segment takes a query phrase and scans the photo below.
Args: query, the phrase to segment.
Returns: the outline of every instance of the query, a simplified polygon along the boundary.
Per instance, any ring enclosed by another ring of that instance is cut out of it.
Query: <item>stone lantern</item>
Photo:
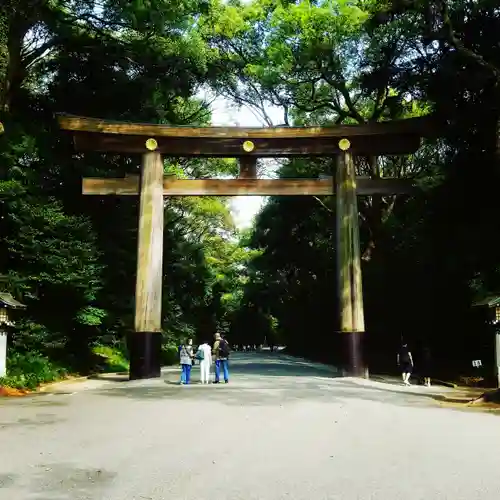
[[[472,306],[482,308],[485,312],[483,316],[486,323],[492,327],[492,331],[494,338],[494,342],[491,347],[494,352],[495,366],[495,373],[497,381],[497,387],[500,387],[500,295],[493,295],[485,298],[474,303]]]
[[[6,376],[7,341],[9,328],[14,326],[14,320],[12,312],[14,310],[22,310],[26,309],[26,306],[13,298],[11,294],[7,292],[0,292],[0,377]]]

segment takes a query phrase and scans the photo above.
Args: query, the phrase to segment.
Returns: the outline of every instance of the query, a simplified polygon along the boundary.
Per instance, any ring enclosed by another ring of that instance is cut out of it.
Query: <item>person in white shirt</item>
[[[196,359],[199,359],[200,363],[200,382],[203,384],[208,384],[210,381],[210,373],[212,362],[212,350],[210,345],[206,342],[205,342],[199,346],[196,356]]]

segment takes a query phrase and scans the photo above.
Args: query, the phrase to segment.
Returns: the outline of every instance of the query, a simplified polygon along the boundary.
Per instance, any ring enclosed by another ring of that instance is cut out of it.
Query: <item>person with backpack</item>
[[[199,360],[200,364],[200,382],[203,384],[208,384],[210,379],[210,370],[212,362],[212,350],[210,346],[207,342],[205,342],[199,346],[196,354],[195,359]]]
[[[219,333],[215,333],[215,341],[213,347],[213,354],[215,358],[215,379],[214,383],[218,384],[220,380],[221,367],[223,371],[224,380],[226,384],[229,382],[229,377],[228,360],[230,353],[229,345],[227,341]]]
[[[193,355],[192,339],[188,339],[188,340],[180,345],[179,349],[179,353],[181,368],[182,369],[181,376],[180,384],[182,385],[186,384],[187,386],[190,382],[191,371],[192,367]]]

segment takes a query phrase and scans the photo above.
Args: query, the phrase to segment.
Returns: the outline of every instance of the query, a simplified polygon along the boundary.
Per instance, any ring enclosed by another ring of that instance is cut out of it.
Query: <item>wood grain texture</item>
[[[347,169],[346,154],[337,156],[337,165],[335,179],[336,203],[336,247],[338,274],[338,284],[339,328],[340,332],[349,332],[353,331],[352,288],[352,248],[351,221],[352,213],[350,205],[352,198],[349,194],[349,190],[354,188],[348,184],[350,180]]]
[[[140,184],[140,197],[137,268],[135,304],[135,332],[160,332],[162,324],[162,277],[164,212],[163,183],[164,174],[162,156],[157,151],[145,153],[143,157]]]
[[[284,138],[330,137],[351,137],[359,135],[381,135],[407,133],[415,134],[423,136],[431,126],[433,120],[431,116],[356,125],[340,125],[328,127],[237,127],[204,127],[172,126],[114,121],[70,115],[58,114],[58,121],[61,129],[74,131],[124,135],[136,135],[160,137],[228,138],[242,138],[246,139],[279,137]]]
[[[339,281],[338,285],[340,332],[364,332],[365,328],[364,318],[360,251],[359,230],[359,216],[357,202],[357,186],[353,158],[349,151],[338,157],[335,188],[336,192],[337,255],[338,263]],[[357,359],[351,359],[350,367],[357,366],[361,363],[360,354],[353,350],[350,355]]]
[[[243,144],[246,138],[222,137],[168,137],[155,135],[154,137],[158,144],[157,150],[166,156],[177,157],[241,157],[245,156],[262,157],[294,157],[309,156],[313,157],[332,156],[340,153],[338,142],[342,135],[332,137],[274,138],[252,138],[255,149],[248,153],[243,150]],[[397,155],[413,153],[420,147],[421,140],[419,135],[413,134],[399,133],[390,135],[357,135],[350,138],[351,146],[350,150],[353,154],[362,155]],[[141,135],[126,135],[79,132],[74,134],[74,143],[77,151],[92,151],[129,154],[141,153],[146,151],[145,143],[148,137]]]
[[[349,217],[351,236],[352,250],[352,260],[350,264],[352,269],[352,308],[353,320],[352,327],[354,332],[364,332],[365,328],[363,299],[361,261],[360,248],[359,223],[359,214],[358,210],[356,180],[354,162],[351,153],[346,153],[345,161],[347,168],[348,184],[353,187],[348,189],[348,192],[350,212]],[[376,189],[377,184],[373,183]],[[358,361],[354,360],[357,366]]]
[[[244,156],[239,158],[239,179],[255,179],[257,176],[257,157],[253,156]]]
[[[326,196],[334,193],[333,180],[329,179],[200,179],[188,180],[165,177],[163,181],[163,196],[236,196],[309,195]],[[129,176],[124,178],[111,179],[103,178],[83,178],[82,193],[86,195],[137,195],[139,191],[139,176]],[[418,191],[412,180],[403,179],[376,179],[358,178],[356,182],[358,195],[380,194],[384,195],[399,194],[410,194]]]

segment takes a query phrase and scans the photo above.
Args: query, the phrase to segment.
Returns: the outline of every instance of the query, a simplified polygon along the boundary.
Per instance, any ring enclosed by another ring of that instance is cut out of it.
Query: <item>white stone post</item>
[[[500,388],[500,330],[496,330],[495,335],[495,364],[497,380],[497,387]]]
[[[6,331],[2,330],[0,330],[0,377],[5,377],[7,373],[6,369],[7,349],[7,338],[8,336]]]

